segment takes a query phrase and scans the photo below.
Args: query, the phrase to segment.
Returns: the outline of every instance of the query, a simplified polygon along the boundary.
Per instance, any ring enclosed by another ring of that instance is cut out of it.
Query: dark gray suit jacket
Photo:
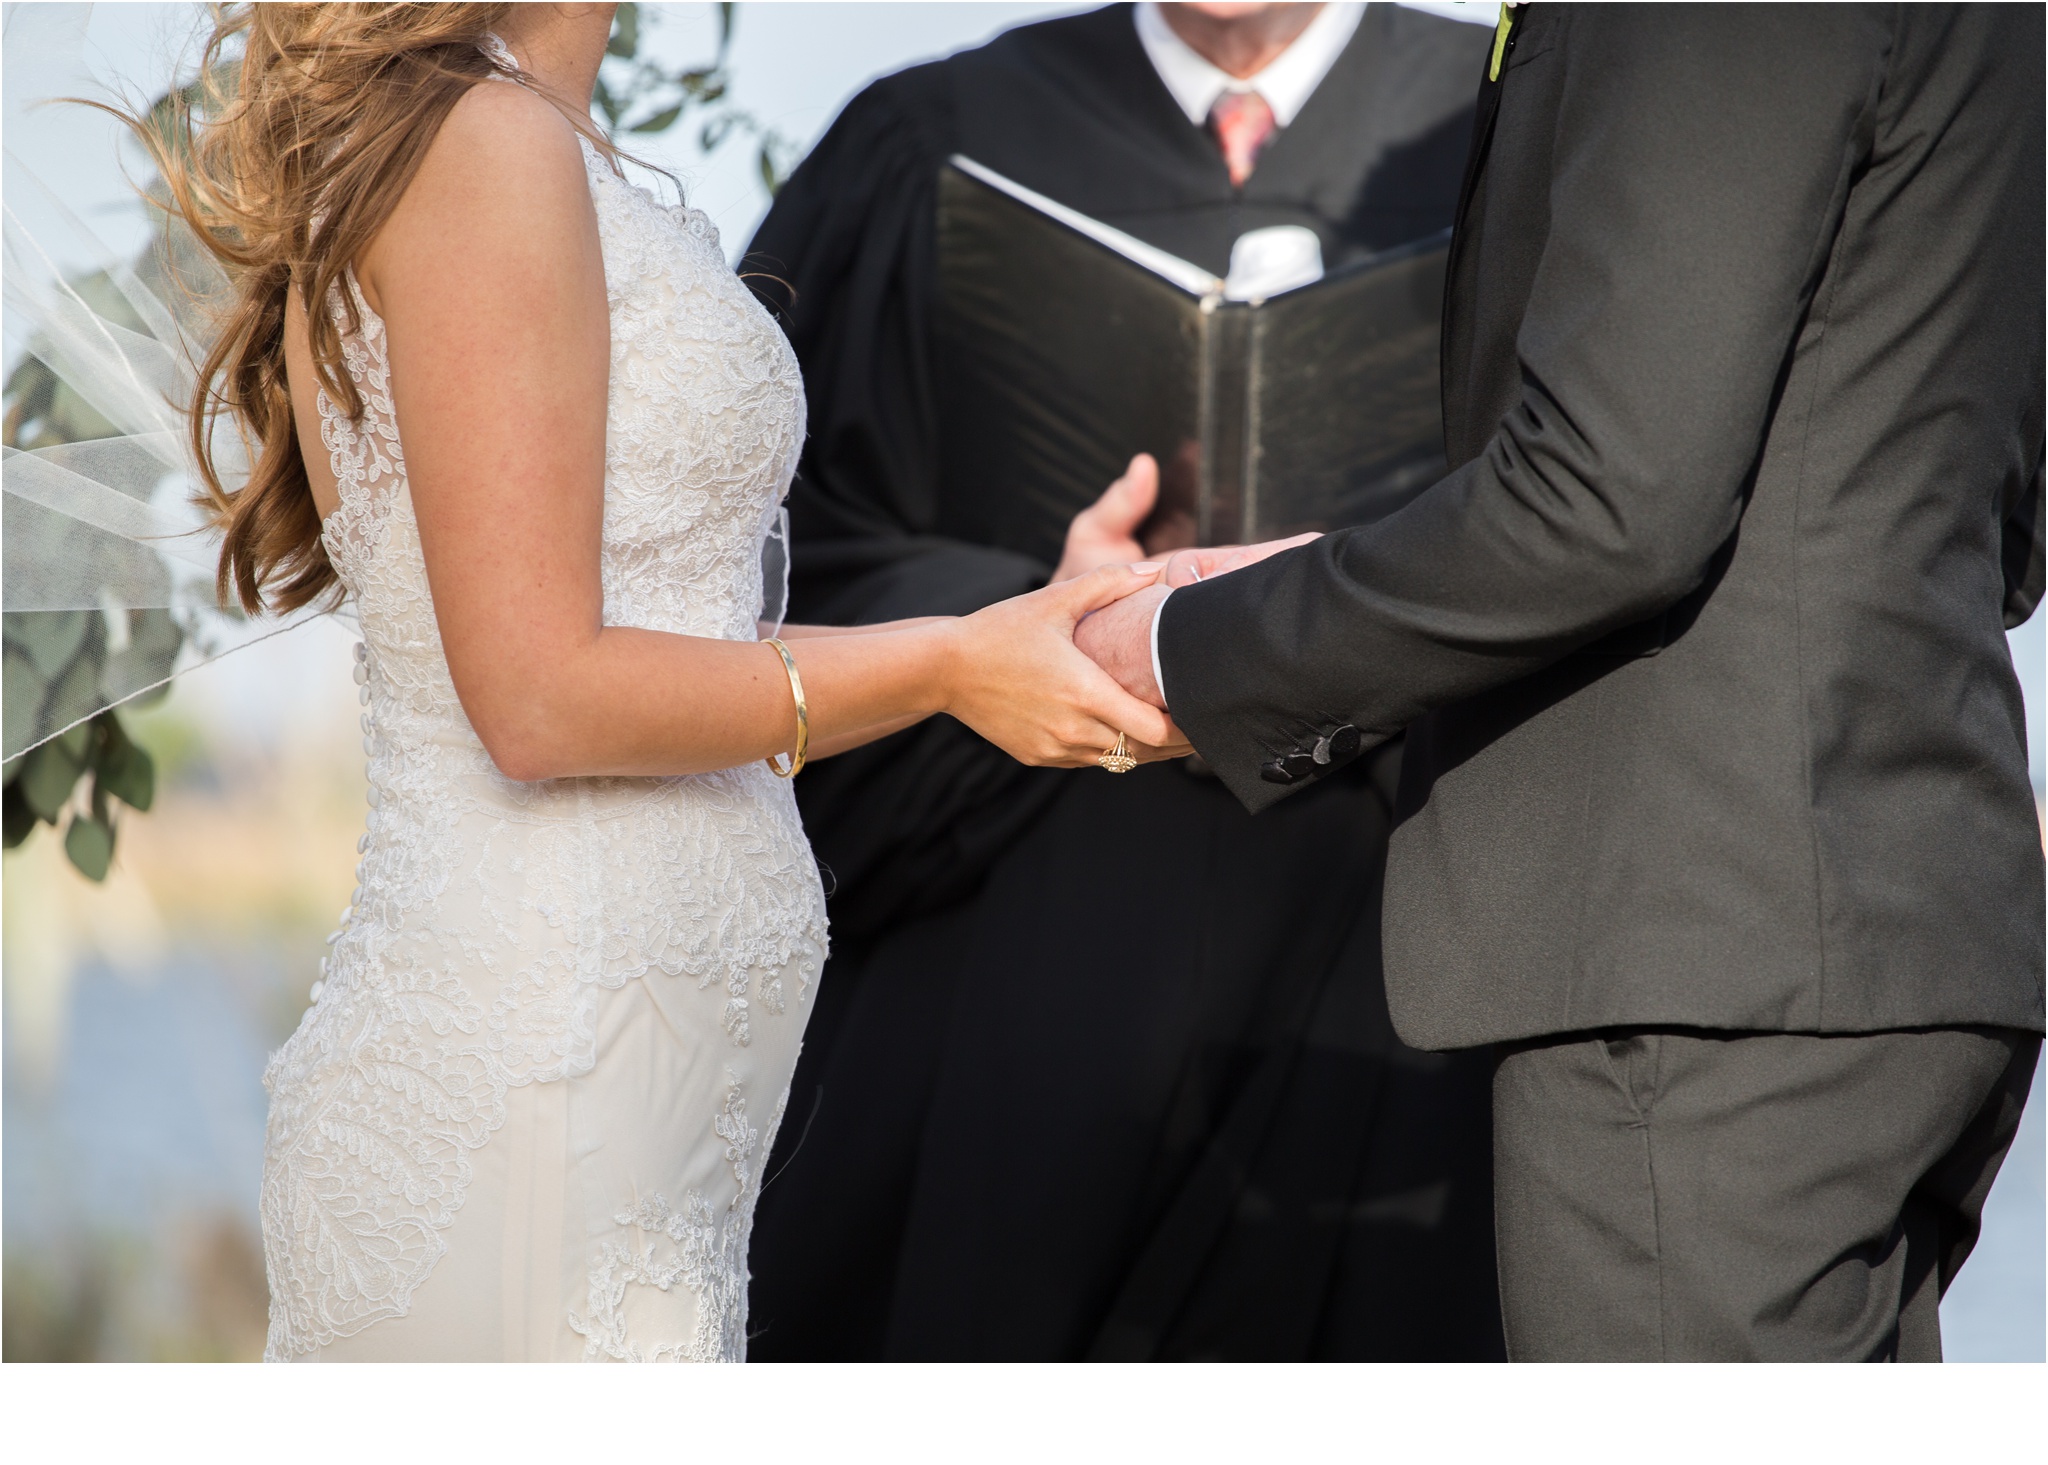
[[[1170,597],[1159,626],[1164,685],[1174,716],[1229,786],[1255,810],[1408,725],[1402,809],[1387,877],[1384,944],[1392,1014],[1408,1042],[1435,1049],[1627,1023],[1827,1032],[1966,1023],[2042,1028],[2043,868],[2017,683],[2002,632],[2030,614],[2043,589],[2043,10],[2033,6],[1534,6],[1518,10],[1499,82],[1486,84],[1451,264],[1443,371],[1451,474],[1398,514]]]

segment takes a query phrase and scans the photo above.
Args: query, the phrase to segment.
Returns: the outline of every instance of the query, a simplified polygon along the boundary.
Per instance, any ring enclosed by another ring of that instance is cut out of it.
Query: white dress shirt
[[[1289,126],[1356,32],[1366,5],[1355,0],[1329,2],[1292,43],[1262,70],[1248,78],[1235,78],[1199,54],[1171,29],[1156,3],[1147,0],[1134,8],[1137,34],[1156,71],[1185,114],[1198,126],[1204,125],[1216,100],[1227,91],[1256,92],[1269,104],[1278,126]]]

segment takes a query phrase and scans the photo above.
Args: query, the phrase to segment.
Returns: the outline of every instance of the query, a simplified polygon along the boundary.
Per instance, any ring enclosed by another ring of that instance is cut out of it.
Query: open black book
[[[938,187],[937,396],[948,533],[1057,560],[1067,523],[1121,473],[1132,453],[1150,451],[1162,465],[1162,501],[1142,532],[1147,550],[1242,542],[1366,523],[1390,513],[1444,472],[1438,362],[1447,232],[1346,266],[1269,298],[1229,299],[1224,280],[1019,186],[960,156],[942,169]]]

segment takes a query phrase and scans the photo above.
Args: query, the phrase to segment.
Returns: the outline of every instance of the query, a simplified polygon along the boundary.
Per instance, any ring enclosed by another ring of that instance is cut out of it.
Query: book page
[[[1199,267],[1029,189],[963,155],[955,154],[948,161],[962,172],[1031,207],[1198,297],[1221,293],[1224,282]]]

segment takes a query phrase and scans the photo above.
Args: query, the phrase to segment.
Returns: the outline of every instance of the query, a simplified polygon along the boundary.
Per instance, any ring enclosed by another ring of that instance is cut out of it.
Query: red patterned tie
[[[1233,186],[1241,187],[1252,172],[1259,152],[1270,140],[1278,127],[1271,106],[1256,92],[1224,92],[1215,102],[1209,114],[1209,125],[1222,151]]]

